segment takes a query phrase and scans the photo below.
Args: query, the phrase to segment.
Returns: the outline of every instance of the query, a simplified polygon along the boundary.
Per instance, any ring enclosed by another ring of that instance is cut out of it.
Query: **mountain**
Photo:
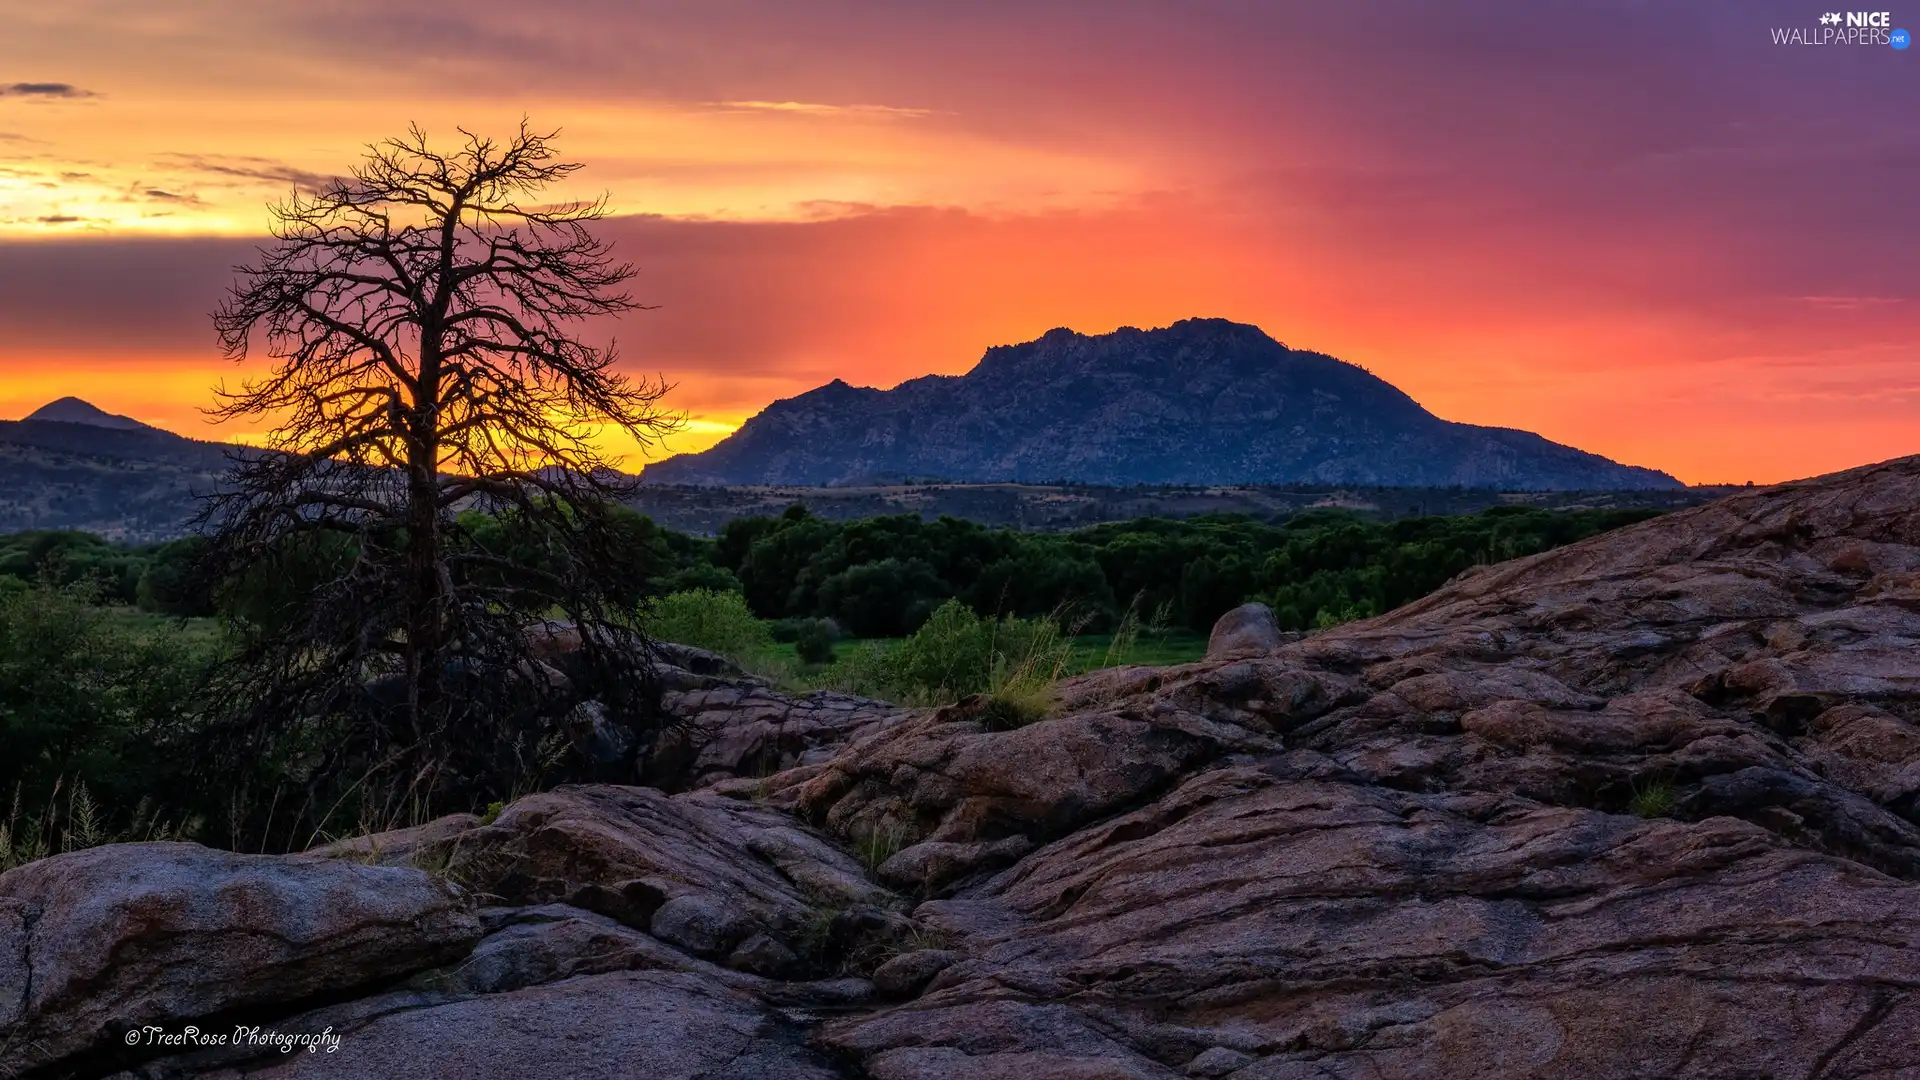
[[[127,416],[108,413],[77,397],[68,396],[49,403],[27,416],[24,420],[80,424],[95,427],[121,430],[162,431]]]
[[[1395,387],[1354,364],[1281,344],[1256,327],[1219,319],[1189,319],[1153,331],[1127,328],[1094,337],[1059,328],[1024,344],[991,348],[965,376],[923,376],[886,391],[834,382],[770,406],[713,448],[648,465],[643,478],[650,483],[843,485],[885,479],[1219,485],[1293,483],[1553,490],[1682,488],[1666,473],[1622,464],[1518,430],[1453,423],[1435,416]]]
[[[182,535],[197,508],[196,497],[214,489],[232,446],[190,439],[132,419],[105,412],[71,396],[52,403],[17,421],[0,421],[0,533],[30,529],[81,529],[126,542],[150,542]]]

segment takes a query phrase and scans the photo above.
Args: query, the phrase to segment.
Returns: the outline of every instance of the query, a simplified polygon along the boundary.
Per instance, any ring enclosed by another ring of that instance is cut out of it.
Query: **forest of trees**
[[[1066,610],[1093,632],[1108,628],[1131,606],[1143,618],[1204,634],[1225,610],[1254,598],[1270,604],[1283,628],[1308,629],[1381,613],[1429,593],[1466,568],[1542,551],[1655,515],[1645,510],[1550,511],[1502,507],[1472,515],[1419,517],[1379,523],[1345,511],[1312,511],[1275,524],[1238,516],[1135,520],[1062,533],[1024,533],[947,517],[927,522],[908,514],[834,523],[795,507],[780,516],[736,519],[711,541],[669,530],[634,512],[615,516],[630,602],[696,588],[741,592],[756,615],[769,620],[830,617],[853,637],[897,637],[911,632],[943,601],[957,597],[981,615],[1036,615]],[[187,575],[201,543],[190,538],[147,547],[121,547],[81,532],[38,532],[0,537],[0,577],[57,583],[93,580],[102,599],[166,615],[202,616],[216,613],[216,596]],[[234,590],[226,602],[271,607],[271,594],[298,584],[278,575]],[[464,532],[484,545],[490,523],[476,516]]]

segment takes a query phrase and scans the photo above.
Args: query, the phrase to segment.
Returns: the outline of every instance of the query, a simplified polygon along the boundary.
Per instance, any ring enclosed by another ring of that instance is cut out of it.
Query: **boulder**
[[[1284,642],[1298,635],[1283,635],[1270,608],[1263,603],[1249,602],[1230,610],[1217,619],[1211,630],[1205,655],[1209,661],[1267,655]]]
[[[692,646],[669,642],[653,642],[651,648],[657,662],[686,673],[698,676],[739,677],[745,674],[736,664],[719,654]],[[544,620],[526,626],[523,630],[529,649],[537,660],[548,663],[560,661],[584,648],[585,641],[577,625],[569,620]]]
[[[559,727],[567,736],[572,747],[581,757],[594,766],[604,768],[631,765],[638,740],[631,729],[613,721],[603,703],[596,699],[578,702],[562,719]]]
[[[544,620],[524,627],[524,633],[530,650],[538,660],[550,662],[567,654],[579,651],[584,645],[579,629],[570,620]]]
[[[935,1046],[961,1051],[979,1075],[1010,1075],[1044,1058],[1086,1053],[1094,1032],[1114,1041],[1109,1067],[1152,1075],[1186,1062],[1260,1059],[1250,1076],[1465,1077],[1636,1075],[1814,1075],[1833,1048],[1851,1046],[1848,1060],[1920,1068],[1920,991],[1881,989],[1878,981],[1911,960],[1920,922],[1920,891],[1841,859],[1799,851],[1755,825],[1722,817],[1692,824],[1631,818],[1489,795],[1414,795],[1353,784],[1286,780],[1256,767],[1203,773],[1151,806],[1053,844],[964,898],[922,905],[920,919],[949,926],[971,959],[965,971],[909,1005],[828,1025],[827,1041],[905,1078],[950,1076]]]
[[[800,812],[854,842],[886,837],[897,847],[927,841],[968,845],[1018,837],[1049,840],[1087,822],[1134,806],[1184,773],[1229,753],[1277,750],[1278,744],[1261,734],[1170,705],[1163,708],[1108,708],[1071,714],[1004,731],[993,730],[964,706],[911,716],[846,749],[798,791]]]
[[[487,935],[457,964],[421,974],[410,981],[418,988],[454,997],[504,993],[580,976],[627,970],[656,970],[691,973],[724,986],[752,990],[762,988],[758,980],[691,957],[648,934],[604,917],[562,903],[521,908],[494,909],[482,913],[489,925]],[[338,1016],[343,1027],[352,1024],[352,1016]],[[324,1014],[317,1018],[323,1021],[335,1018]]]
[[[367,987],[462,956],[481,935],[481,926],[459,891],[419,870],[313,858],[248,856],[181,843],[113,844],[45,859],[0,874],[0,971],[22,975],[0,981],[15,1000],[0,999],[0,1076],[14,1076],[81,1055],[121,1058],[123,1033],[146,1024],[174,1026],[256,1006],[278,1005]]]
[[[990,842],[980,841],[967,843],[928,841],[912,845],[891,856],[875,870],[876,876],[894,887],[930,894],[956,881],[988,869],[996,869],[1013,862],[1034,848],[1033,841],[1017,835]]]
[[[0,898],[0,1033],[15,1030],[24,1015],[31,986],[29,960],[29,918],[31,911],[25,903],[9,898]]]
[[[712,956],[728,953],[754,929],[744,913],[720,898],[702,893],[684,893],[665,901],[654,913],[649,922],[649,931],[656,937],[695,955]]]
[[[494,822],[455,829],[437,824],[428,843],[410,830],[327,847],[325,853],[436,865],[496,904],[520,906],[563,902],[646,932],[690,955],[719,960],[731,957],[747,970],[763,969],[774,950],[740,948],[759,935],[797,957],[806,952],[807,928],[860,905],[892,902],[889,891],[869,880],[856,860],[778,810],[702,792],[671,797],[654,789],[601,785],[574,785],[523,798],[505,809]]]
[[[677,721],[658,734],[647,756],[644,777],[649,784],[671,791],[693,790],[736,778],[760,778],[792,768],[825,763],[844,746],[902,720],[909,711],[882,702],[824,690],[791,696],[752,681],[708,680],[687,689],[667,691],[662,702],[663,710]]]
[[[748,674],[726,657],[707,650],[670,642],[653,642],[650,649],[662,684],[661,712],[672,721],[640,741],[633,730],[610,719],[603,704],[592,699],[574,702],[559,724],[573,746],[593,768],[594,779],[638,780],[671,792],[692,790],[743,778],[761,778],[799,766],[823,764],[840,747],[899,719],[908,711],[883,702],[825,690],[789,695]],[[554,665],[577,664],[582,642],[577,626],[562,619],[530,624],[524,631],[538,662],[535,672],[563,699],[572,697],[574,681]]]
[[[444,858],[444,854],[451,842],[483,824],[480,816],[469,813],[458,813],[441,817],[419,825],[337,840],[310,849],[306,854],[314,857],[395,866],[432,866],[436,857]]]
[[[727,959],[728,967],[738,970],[773,977],[791,974],[802,967],[801,958],[789,947],[777,939],[763,933],[756,933],[740,944]]]
[[[663,641],[653,643],[653,648],[662,662],[692,675],[725,678],[738,678],[746,674],[738,665],[723,655],[698,647]]]
[[[934,977],[961,959],[960,954],[947,950],[923,949],[900,954],[888,960],[875,969],[872,980],[875,992],[885,997],[900,998],[912,997],[921,992]]]

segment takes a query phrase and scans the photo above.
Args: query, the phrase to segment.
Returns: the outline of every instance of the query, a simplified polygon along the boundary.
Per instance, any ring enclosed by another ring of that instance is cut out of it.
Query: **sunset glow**
[[[608,233],[640,268],[633,295],[655,307],[592,333],[616,338],[632,371],[666,376],[689,423],[667,451],[703,449],[769,402],[836,378],[870,386],[967,369],[987,346],[1030,339],[1058,325],[1093,333],[1211,315],[1260,324],[1277,339],[1362,363],[1447,419],[1520,428],[1693,482],[1776,481],[1920,451],[1920,278],[1910,240],[1920,196],[1920,54],[1774,47],[1766,28],[1805,19],[1794,4],[1525,9],[1509,5],[1134,4],[836,5],[802,14],[788,5],[513,4],[484,0],[454,21],[433,5],[344,0],[317,8],[207,0],[154,7],[117,0],[0,1],[9,30],[0,44],[0,416],[14,417],[65,393],[202,439],[258,436],[203,423],[214,384],[244,376],[218,357],[206,315],[266,230],[267,203],[351,168],[364,145],[419,124],[436,138],[530,121],[586,166],[556,198],[610,196]]]

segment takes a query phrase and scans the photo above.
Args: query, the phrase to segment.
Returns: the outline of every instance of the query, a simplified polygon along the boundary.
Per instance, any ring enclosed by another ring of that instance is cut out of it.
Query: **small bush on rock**
[[[1648,818],[1670,817],[1677,804],[1678,794],[1672,785],[1657,780],[1643,785],[1635,785],[1628,803],[1628,811],[1637,817]]]

